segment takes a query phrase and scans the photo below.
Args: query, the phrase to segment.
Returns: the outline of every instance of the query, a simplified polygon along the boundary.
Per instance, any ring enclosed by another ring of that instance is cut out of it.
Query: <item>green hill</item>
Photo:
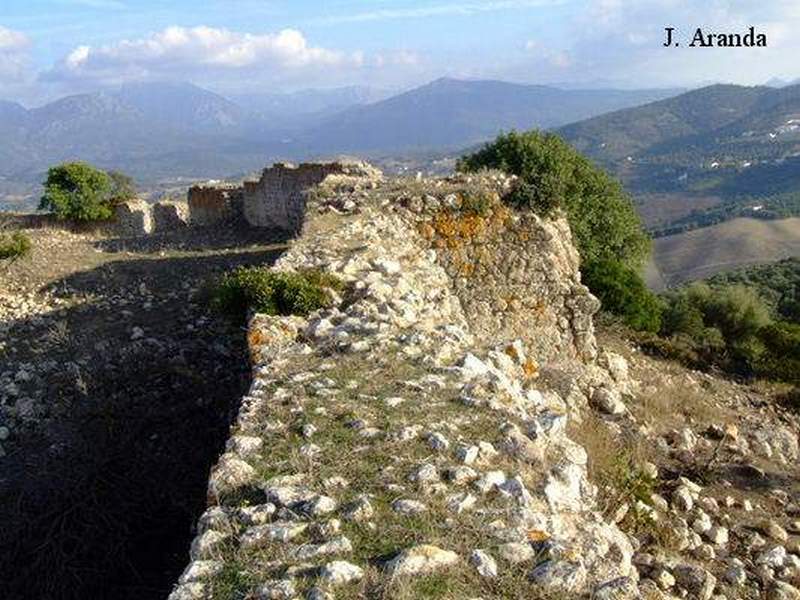
[[[770,219],[800,214],[800,85],[780,88],[714,85],[640,107],[621,110],[560,128],[558,132],[577,148],[620,177],[641,203],[652,202],[657,195],[661,202],[676,201],[687,207],[669,222],[649,223],[656,235],[672,234],[743,216]],[[715,206],[709,207],[708,197],[715,197]],[[699,209],[692,206],[692,198],[698,200]]]

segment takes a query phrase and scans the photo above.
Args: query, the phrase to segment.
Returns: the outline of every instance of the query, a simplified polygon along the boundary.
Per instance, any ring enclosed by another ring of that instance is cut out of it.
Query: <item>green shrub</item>
[[[605,310],[621,317],[625,324],[636,330],[656,332],[660,329],[662,306],[657,296],[650,292],[637,272],[617,260],[605,259],[585,263],[582,268],[583,281],[599,298]]]
[[[343,284],[336,278],[319,270],[307,270],[295,273],[271,271],[265,268],[255,267],[240,267],[224,276],[213,294],[212,304],[218,310],[239,317],[245,315],[248,309],[272,315],[293,315],[306,316],[311,312],[330,305],[330,297],[324,288],[341,289]]]
[[[623,189],[620,183],[595,166],[563,140],[554,134],[531,131],[523,133],[512,132],[501,136],[474,154],[461,158],[457,166],[458,170],[471,172],[487,168],[499,169],[518,176],[521,180],[514,191],[504,200],[519,209],[528,209],[546,215],[561,207],[566,213],[578,248],[585,263],[603,259],[614,259],[634,268],[640,267],[648,255],[650,242],[630,199]]]
[[[104,172],[82,162],[69,162],[50,168],[44,185],[45,192],[40,201],[40,210],[51,210],[59,219],[87,222],[109,219],[113,213],[112,205],[110,200],[113,187],[111,178]]]
[[[768,341],[763,334],[772,324],[770,308],[754,288],[741,285],[710,286],[704,283],[695,283],[690,286],[664,294],[663,299],[666,307],[663,314],[661,334],[673,338],[679,337],[689,341],[700,362],[707,366],[715,365],[742,375],[752,375],[761,369],[759,365],[768,349]]]
[[[754,289],[740,285],[734,285],[715,289],[705,299],[703,310],[705,323],[719,329],[729,344],[746,343],[755,338],[760,330],[772,322],[769,308]]]
[[[17,231],[11,234],[0,234],[0,260],[9,259],[18,259],[29,255],[32,249],[32,243],[29,237],[22,232]]]
[[[133,179],[129,176],[119,171],[113,170],[108,172],[111,184],[109,195],[109,203],[113,205],[132,200],[136,197],[136,187]]]
[[[764,348],[758,368],[758,372],[762,375],[772,378],[800,384],[800,324],[785,322],[779,322],[763,328],[759,333],[759,337]]]
[[[462,196],[460,209],[462,213],[473,214],[483,216],[487,214],[493,203],[492,197],[488,191],[479,189],[477,190],[471,190]]]
[[[695,342],[687,336],[678,335],[673,337],[663,337],[646,331],[646,333],[632,336],[634,340],[645,353],[662,358],[676,361],[691,368],[700,368],[707,367],[709,363],[700,354],[700,350]]]

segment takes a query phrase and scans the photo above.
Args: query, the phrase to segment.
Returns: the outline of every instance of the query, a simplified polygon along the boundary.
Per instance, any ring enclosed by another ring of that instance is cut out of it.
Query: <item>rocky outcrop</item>
[[[189,564],[171,598],[212,598],[227,582],[218,574],[237,569],[239,592],[260,597],[325,597],[339,586],[355,586],[367,597],[424,597],[425,576],[435,575],[460,597],[497,597],[496,589],[515,597],[550,591],[573,597],[635,598],[637,576],[629,538],[595,511],[596,490],[587,477],[587,453],[565,434],[571,399],[539,379],[539,360],[571,360],[573,369],[586,373],[575,382],[585,404],[592,390],[587,381],[614,386],[613,375],[598,365],[585,365],[594,355],[591,315],[597,304],[579,283],[575,254],[564,224],[508,215],[498,199],[508,180],[498,176],[482,182],[496,191],[480,214],[488,229],[484,250],[510,251],[526,234],[534,248],[509,264],[483,263],[475,282],[459,284],[456,260],[482,252],[479,241],[453,247],[437,244],[436,216],[444,209],[454,220],[468,217],[467,207],[446,200],[452,187],[469,196],[471,181],[456,178],[432,189],[428,200],[400,199],[396,183],[380,187],[330,182],[314,194],[303,233],[274,267],[280,270],[322,269],[344,280],[348,291],[331,306],[306,318],[253,315],[249,328],[254,379],[225,453],[210,477],[208,511],[201,517]],[[485,305],[496,305],[509,292],[525,298],[519,305],[510,302],[487,323]],[[530,320],[531,296],[543,302],[558,299],[541,320]],[[525,294],[518,272],[535,274],[551,268],[551,275],[534,280]]]
[[[498,176],[487,183],[495,190],[481,192],[491,194],[494,203],[482,213],[454,210],[446,205],[458,206],[464,200],[452,192],[444,197],[444,208],[434,201],[417,210],[417,229],[437,255],[437,261],[446,271],[472,330],[479,338],[499,341],[524,340],[530,354],[537,362],[546,363],[562,360],[593,360],[597,354],[591,317],[599,308],[599,303],[580,282],[578,253],[572,243],[571,233],[566,219],[545,220],[530,212],[514,212],[498,202],[499,195],[506,193],[511,180]]]

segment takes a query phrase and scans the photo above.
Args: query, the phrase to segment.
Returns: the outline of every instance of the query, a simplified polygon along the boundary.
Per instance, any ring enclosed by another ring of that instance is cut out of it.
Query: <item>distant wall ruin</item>
[[[188,192],[187,199],[191,225],[206,226],[238,220],[242,215],[242,209],[243,187],[230,184],[213,185],[205,184],[191,187]]]
[[[189,210],[186,202],[174,201],[166,201],[157,203],[152,206],[153,232],[172,231],[185,228],[189,225]]]
[[[305,213],[306,199],[306,192],[332,175],[341,175],[353,177],[380,177],[380,172],[365,163],[354,162],[350,163],[330,162],[332,163],[306,163],[296,166],[280,163],[264,170],[259,180],[244,182],[243,214],[247,222],[253,226],[275,228],[295,233],[300,231]]]
[[[333,176],[343,180],[354,179],[380,179],[383,174],[377,169],[363,162],[329,162],[325,163],[305,163],[298,166],[279,163],[263,170],[259,179],[238,185],[229,183],[209,183],[192,186],[188,192],[186,201],[165,201],[151,204],[139,199],[119,204],[116,211],[117,231],[122,236],[137,236],[176,230],[189,226],[213,226],[224,223],[243,222],[251,226],[278,229],[294,235],[302,228],[306,204],[306,192]]]
[[[116,218],[116,227],[119,234],[128,237],[144,235],[152,233],[153,229],[152,218],[152,206],[143,200],[136,199],[130,201],[124,202],[117,205],[115,210]]]

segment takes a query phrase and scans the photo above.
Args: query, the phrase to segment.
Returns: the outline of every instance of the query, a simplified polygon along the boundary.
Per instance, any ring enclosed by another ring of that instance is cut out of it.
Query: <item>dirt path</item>
[[[208,312],[206,287],[223,272],[238,265],[272,263],[283,249],[279,241],[263,232],[226,230],[197,230],[138,240],[111,240],[50,230],[32,231],[36,250],[32,257],[0,269],[0,425],[3,436],[0,464],[0,598],[163,598],[184,565],[193,521],[204,505],[207,472],[224,443],[230,418],[249,378],[243,329]]]

